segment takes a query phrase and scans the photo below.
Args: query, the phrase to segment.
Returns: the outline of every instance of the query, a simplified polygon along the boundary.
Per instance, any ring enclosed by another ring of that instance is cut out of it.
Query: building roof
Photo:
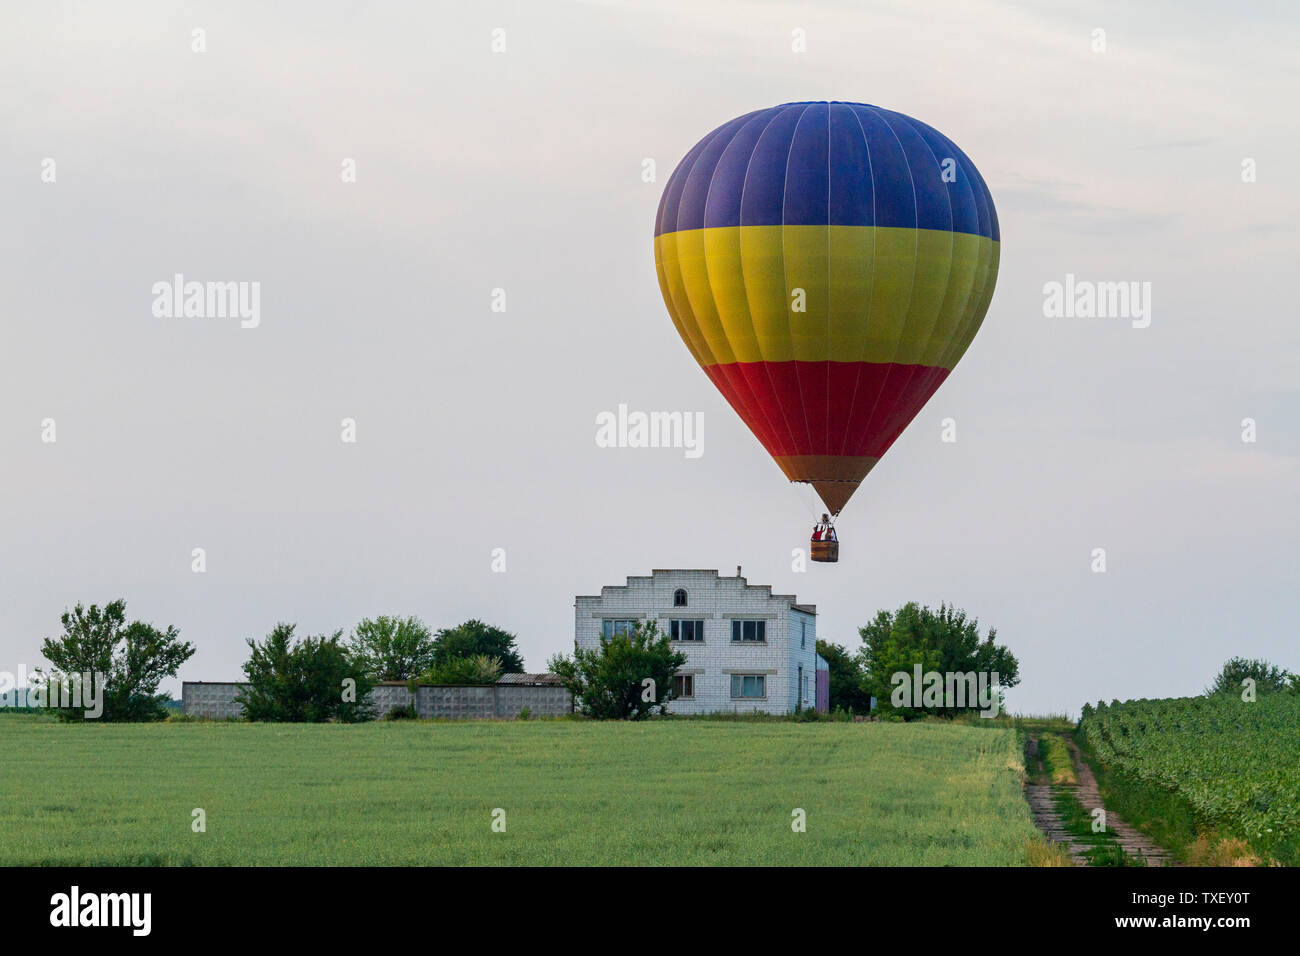
[[[630,587],[633,581],[652,581],[656,576],[681,573],[694,574],[711,574],[718,579],[725,577],[716,569],[692,568],[677,568],[675,569],[652,569],[651,575],[628,575],[624,585],[608,585],[601,589]],[[767,591],[772,599],[788,601],[790,607],[794,610],[813,615],[817,615],[816,604],[799,603],[795,595],[771,594],[771,585],[751,585],[741,574],[741,567],[737,566],[737,575],[726,578],[738,580],[747,588]],[[599,599],[603,595],[577,595],[575,600],[587,599],[592,600]]]
[[[500,684],[535,686],[559,686],[563,683],[557,675],[550,673],[511,673],[500,676],[495,683]],[[380,681],[374,686],[407,687],[410,682],[406,681]],[[493,686],[490,684],[470,684],[442,685],[417,682],[417,686],[423,687],[430,686]]]
[[[537,686],[560,686],[563,681],[554,673],[509,673],[501,676],[496,683],[501,684]]]

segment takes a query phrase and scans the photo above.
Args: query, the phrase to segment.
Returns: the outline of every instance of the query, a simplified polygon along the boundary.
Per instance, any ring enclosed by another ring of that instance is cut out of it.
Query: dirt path
[[[1148,866],[1174,865],[1167,851],[1153,843],[1148,837],[1127,824],[1114,811],[1106,811],[1106,828],[1126,854],[1142,858]],[[1079,779],[1079,784],[1075,791],[1076,796],[1089,812],[1103,806],[1095,777],[1073,740],[1066,738]]]
[[[1051,842],[1066,845],[1071,861],[1076,865],[1086,866],[1090,863],[1085,855],[1094,845],[1067,831],[1053,800],[1055,794],[1067,786],[1041,783],[1029,783],[1024,790],[1036,825]],[[1106,829],[1127,855],[1142,859],[1147,866],[1174,865],[1168,853],[1126,823],[1114,811],[1106,811]],[[1067,787],[1090,814],[1102,805],[1095,776],[1081,756],[1074,741],[1065,737],[1079,781],[1079,785]],[[1033,738],[1028,742],[1028,756],[1035,762],[1038,755],[1038,738]]]
[[[1052,802],[1053,787],[1048,785],[1028,785],[1024,790],[1036,825],[1051,842],[1065,844],[1073,865],[1086,866],[1087,860],[1083,853],[1090,847],[1082,843],[1064,829],[1061,819]]]
[[[1084,852],[1088,849],[1088,845],[1078,842],[1076,838],[1065,829],[1060,816],[1053,803],[1054,786],[1047,784],[1038,784],[1032,783],[1025,786],[1025,793],[1036,827],[1053,843],[1065,844],[1073,865],[1086,866],[1087,862]],[[1038,738],[1031,738],[1027,744],[1028,755],[1031,761],[1037,761],[1039,742]]]

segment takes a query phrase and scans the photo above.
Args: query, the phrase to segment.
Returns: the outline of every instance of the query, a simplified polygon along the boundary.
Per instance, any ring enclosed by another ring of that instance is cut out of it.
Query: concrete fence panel
[[[417,686],[414,703],[418,717],[426,719],[484,719],[515,718],[526,706],[533,717],[563,715],[572,712],[572,699],[567,689],[554,685],[534,685],[512,683],[491,685]],[[244,710],[234,697],[245,684],[234,682],[183,682],[182,687],[182,712],[187,715],[215,719],[239,718]],[[377,719],[381,719],[393,710],[412,705],[412,696],[406,684],[387,683],[375,686],[370,698]]]

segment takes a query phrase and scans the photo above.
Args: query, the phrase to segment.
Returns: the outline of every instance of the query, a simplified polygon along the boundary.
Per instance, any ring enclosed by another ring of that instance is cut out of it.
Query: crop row
[[[1183,796],[1204,822],[1242,836],[1264,848],[1293,844],[1300,835],[1300,695],[1277,692],[1246,702],[1233,695],[1157,700],[1139,700],[1085,707],[1080,727],[1101,762]]]

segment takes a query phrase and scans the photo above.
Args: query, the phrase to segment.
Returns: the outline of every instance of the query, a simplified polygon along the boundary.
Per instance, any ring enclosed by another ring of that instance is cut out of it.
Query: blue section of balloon
[[[685,156],[666,188],[656,221],[656,234],[697,228],[760,225],[844,225],[934,229],[984,236],[1000,241],[998,223],[987,187],[970,159],[943,134],[904,114],[863,104],[814,102],[785,104],[737,117],[704,138]]]

